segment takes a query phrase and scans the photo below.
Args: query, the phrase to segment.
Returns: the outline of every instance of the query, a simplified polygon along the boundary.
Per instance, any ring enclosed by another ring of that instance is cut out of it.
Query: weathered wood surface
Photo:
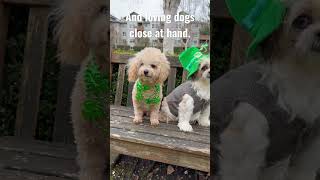
[[[10,169],[0,169],[0,176],[1,180],[70,180],[70,178],[66,178],[51,176],[36,174],[35,174],[31,172],[27,172],[18,170]]]
[[[246,61],[247,56],[246,55],[247,49],[251,41],[251,39],[249,33],[244,30],[240,25],[236,24],[234,26],[233,35],[232,48],[231,55],[230,68],[232,69],[244,64]]]
[[[7,7],[0,1],[0,91],[1,93],[3,83],[4,67],[6,46],[7,44],[7,37],[9,18],[9,8]],[[1,94],[0,97],[1,99]]]
[[[214,18],[224,18],[228,19],[232,17],[229,14],[228,9],[226,5],[225,0],[214,0],[212,7],[213,5],[213,14]]]
[[[42,76],[43,68],[45,57],[45,52],[47,39],[48,29],[48,15],[51,9],[40,7],[32,7],[31,9],[30,7],[29,18],[27,36],[24,55],[24,60],[22,74],[22,79],[21,84],[19,101],[17,107],[17,114],[15,130],[15,135],[20,137],[32,139],[35,133],[35,131],[39,106],[40,91],[42,82]]]
[[[110,116],[111,120],[110,124],[111,130],[110,128],[111,147],[119,153],[137,157],[161,162],[190,168],[208,172],[210,163],[210,135],[209,128],[204,128],[194,124],[194,132],[186,133],[180,131],[175,123],[166,124],[161,122],[159,126],[155,127],[150,126],[150,122],[146,119],[143,124],[136,125],[132,123],[132,119],[133,113],[132,108],[124,107],[111,106]]]
[[[52,143],[32,140],[22,140],[16,137],[0,137],[0,179],[10,179],[14,180],[23,179],[32,179],[33,176],[35,180],[36,179],[59,180],[73,179],[77,179],[77,173],[78,169],[75,160],[76,156],[76,152],[75,147],[71,145],[59,144]]]
[[[2,0],[4,3],[11,4],[25,5],[34,6],[50,6],[55,5],[55,3],[59,0]]]
[[[123,90],[123,86],[125,81],[125,70],[126,65],[124,64],[120,64],[119,66],[117,82],[116,90],[115,101],[115,105],[116,105],[120,106],[122,101]]]
[[[170,68],[170,71],[167,84],[167,94],[168,94],[175,88],[176,80],[177,68]]]

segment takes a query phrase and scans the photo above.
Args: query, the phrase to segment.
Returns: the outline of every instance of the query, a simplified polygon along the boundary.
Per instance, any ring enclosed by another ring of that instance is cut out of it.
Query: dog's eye
[[[293,25],[292,23],[293,27],[294,27],[298,29],[304,29],[309,26],[312,22],[312,17],[311,17],[308,15],[304,14],[299,16],[293,21]]]
[[[157,66],[153,64],[152,65],[151,63],[151,66],[154,70]]]
[[[143,66],[144,64],[145,63],[141,63],[140,66]]]
[[[207,70],[209,68],[206,66],[204,66],[200,69],[203,71]]]

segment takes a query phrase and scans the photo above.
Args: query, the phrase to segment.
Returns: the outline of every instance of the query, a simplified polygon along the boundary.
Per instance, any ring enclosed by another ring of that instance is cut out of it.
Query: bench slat
[[[110,144],[112,149],[113,149],[120,153],[137,157],[161,162],[190,168],[209,172],[210,156],[202,151],[209,150],[209,145],[206,147],[202,147],[200,143],[195,143],[195,147],[191,147],[188,141],[184,141],[174,140],[170,137],[166,139],[153,135],[136,132],[130,132],[129,134],[127,129],[120,129],[112,127],[110,136],[111,138]],[[188,151],[185,150],[184,147],[190,147]],[[179,148],[178,144],[181,146]],[[162,146],[160,145],[162,142]]]
[[[70,180],[70,178],[64,178],[52,176],[43,175],[35,173],[27,172],[19,170],[15,170],[11,169],[10,170],[6,169],[0,169],[0,176],[2,180]]]
[[[48,20],[49,8],[32,7],[31,9],[30,7],[29,18],[27,36],[24,55],[24,60],[22,74],[22,78],[20,92],[19,102],[17,106],[17,113],[16,122],[15,135],[24,137],[25,138],[33,138],[35,132],[38,112],[39,104],[40,92],[42,81],[42,77],[43,67],[45,59],[45,52],[47,39],[48,29]]]
[[[123,122],[129,123],[133,121],[127,118],[129,117],[132,118],[134,117],[133,107],[117,106],[111,106],[110,109],[111,116],[112,115],[119,117],[123,117],[124,118]],[[196,136],[200,135],[203,136],[207,136],[210,132],[209,128],[206,128],[201,126],[195,125],[197,126],[193,126],[194,130],[194,131],[188,133]],[[168,125],[167,124],[163,125],[163,123],[158,126],[157,128],[166,131],[177,131],[177,122],[170,121]],[[149,119],[145,119],[146,124],[148,120]],[[115,121],[116,123],[116,120]]]
[[[175,68],[170,68],[170,73],[168,79],[167,90],[167,94],[168,94],[175,88],[176,78],[177,69]]]
[[[35,6],[50,6],[55,5],[53,4],[57,1],[55,0],[1,0],[5,3],[12,4],[24,5]]]
[[[7,40],[7,36],[9,17],[9,8],[4,6],[4,4],[0,3],[0,41],[0,93],[2,89],[4,69],[5,56]]]
[[[187,79],[188,72],[185,70],[183,70],[182,79],[182,83],[186,81]]]
[[[176,124],[172,124],[160,123],[156,128],[150,129],[149,126],[150,122],[149,119],[145,119],[143,124],[138,125],[133,124],[132,119],[134,118],[130,117],[127,117],[119,116],[112,114],[111,117],[113,118],[112,121],[112,127],[125,129],[129,129],[131,131],[144,133],[149,134],[156,135],[160,137],[164,136],[165,137],[172,137],[178,139],[187,139],[191,141],[207,144],[210,142],[210,138],[211,137],[207,136],[209,132],[208,131],[206,135],[202,135],[199,133],[191,133],[193,132],[188,133],[184,133],[180,132]],[[166,128],[166,127],[170,127],[171,128]],[[199,129],[194,129],[197,130]]]
[[[120,64],[119,66],[117,82],[116,91],[115,101],[115,105],[121,105],[123,92],[123,88],[125,77],[125,73],[126,65],[124,64]]]
[[[26,140],[15,137],[0,137],[0,172],[2,168],[13,170],[27,172],[31,172],[35,174],[40,174],[48,176],[52,176],[71,179],[76,179],[78,170],[76,163],[76,151],[75,146],[45,142],[33,140]]]
[[[132,108],[126,107],[111,106],[110,127],[111,148],[121,154],[162,162],[204,171],[209,171],[210,157],[210,142],[209,140],[210,136],[209,129],[204,127],[194,126],[194,132],[187,133],[181,132],[175,124],[160,123],[160,125],[156,127],[151,127],[149,120],[145,120],[142,124],[137,125],[132,123],[132,118],[133,112]]]
[[[216,18],[222,18],[231,19],[231,17],[228,11],[228,9],[224,0],[217,0],[214,2],[213,9],[213,16]]]
[[[245,63],[246,58],[246,54],[247,48],[249,45],[251,41],[251,38],[248,32],[245,31],[240,25],[236,24],[235,23],[233,33],[232,48],[230,65],[230,69],[235,68]]]
[[[130,82],[128,85],[128,89],[127,104],[125,104],[129,107],[132,106],[132,92],[134,84],[135,83]]]

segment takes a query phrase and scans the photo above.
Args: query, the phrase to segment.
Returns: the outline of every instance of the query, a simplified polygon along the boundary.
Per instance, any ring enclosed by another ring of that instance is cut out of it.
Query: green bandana
[[[153,93],[152,97],[146,98],[143,96],[144,92],[149,90],[152,88],[148,85],[146,85],[142,84],[140,80],[138,80],[136,86],[137,91],[136,96],[136,100],[142,102],[140,101],[144,101],[147,105],[155,104],[159,104],[161,100],[160,97],[160,84],[156,84],[154,87],[154,95]]]
[[[203,51],[204,48],[206,52],[207,50],[207,44],[203,44],[199,50],[197,47],[193,47],[189,48],[182,52],[179,56],[179,60],[183,68],[187,71],[188,71],[188,75],[187,78],[189,79],[191,76],[193,74],[198,70],[200,63],[204,58],[209,58],[209,55],[204,54],[200,51]]]
[[[95,54],[91,52],[88,58],[89,58],[89,62],[84,72],[84,76],[83,76],[85,84],[86,98],[83,104],[82,105],[82,114],[85,119],[91,122],[96,122],[105,119],[107,115],[107,106],[106,108],[107,100],[108,82],[107,73],[101,73],[99,69],[99,67],[96,62],[96,58]]]
[[[248,31],[253,38],[253,40],[248,49],[247,55],[252,55],[255,51],[258,45],[264,40],[275,30],[281,25],[284,16],[285,10],[284,6],[280,0],[226,0],[227,5],[230,13],[237,23],[239,23],[244,29]]]

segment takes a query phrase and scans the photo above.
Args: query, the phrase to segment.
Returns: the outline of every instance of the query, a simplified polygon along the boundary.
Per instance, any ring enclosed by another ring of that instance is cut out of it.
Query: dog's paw
[[[135,124],[138,124],[143,122],[142,118],[134,118],[133,121]]]
[[[178,123],[178,126],[181,131],[189,132],[193,131],[193,130],[192,126],[188,123]]]
[[[150,119],[151,125],[154,126],[159,125],[159,120],[157,119]]]
[[[199,125],[206,127],[209,127],[210,125],[210,120],[204,120],[202,121],[198,121]]]

